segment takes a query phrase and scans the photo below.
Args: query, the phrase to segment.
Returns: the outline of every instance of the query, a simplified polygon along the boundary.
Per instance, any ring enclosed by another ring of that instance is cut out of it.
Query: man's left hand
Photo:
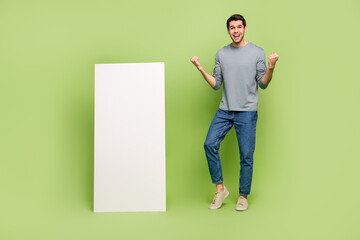
[[[274,69],[276,63],[279,57],[277,53],[276,52],[272,52],[274,53],[268,56],[268,68],[270,69]]]

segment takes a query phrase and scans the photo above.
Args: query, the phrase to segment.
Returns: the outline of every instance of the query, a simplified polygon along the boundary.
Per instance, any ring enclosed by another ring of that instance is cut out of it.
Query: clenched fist
[[[196,56],[192,57],[190,60],[199,70],[201,67],[201,63],[200,65],[199,58]]]
[[[274,69],[276,63],[279,57],[277,53],[275,52],[272,53],[272,54],[268,56],[268,68],[270,69]]]

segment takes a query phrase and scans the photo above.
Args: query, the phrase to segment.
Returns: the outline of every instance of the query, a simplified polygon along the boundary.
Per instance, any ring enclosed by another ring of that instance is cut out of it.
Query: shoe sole
[[[209,207],[209,209],[214,210],[219,209],[222,205],[223,201],[229,196],[229,192],[227,192],[227,194],[223,200],[218,208],[213,208]]]
[[[248,209],[248,207],[244,209],[241,209],[240,207],[240,209],[236,207],[235,210],[238,211],[244,211]]]
[[[239,209],[235,208],[236,211],[244,211],[248,209],[249,208],[243,209]]]

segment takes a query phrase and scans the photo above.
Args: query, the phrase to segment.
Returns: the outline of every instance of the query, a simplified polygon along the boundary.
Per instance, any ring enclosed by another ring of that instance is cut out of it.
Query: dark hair
[[[227,21],[227,29],[229,29],[229,24],[231,21],[235,21],[240,20],[242,21],[244,27],[246,26],[246,22],[243,16],[239,14],[235,14],[231,16]]]

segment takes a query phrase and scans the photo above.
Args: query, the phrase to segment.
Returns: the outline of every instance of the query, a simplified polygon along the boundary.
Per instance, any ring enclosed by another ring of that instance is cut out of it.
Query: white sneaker
[[[248,209],[248,202],[247,198],[244,198],[246,197],[240,195],[238,201],[236,205],[236,210],[239,211],[243,211]]]
[[[216,191],[214,198],[212,203],[210,204],[209,209],[213,209],[212,210],[220,208],[222,204],[226,197],[228,197],[229,193],[225,186],[224,185],[224,190],[225,191],[221,192]]]

